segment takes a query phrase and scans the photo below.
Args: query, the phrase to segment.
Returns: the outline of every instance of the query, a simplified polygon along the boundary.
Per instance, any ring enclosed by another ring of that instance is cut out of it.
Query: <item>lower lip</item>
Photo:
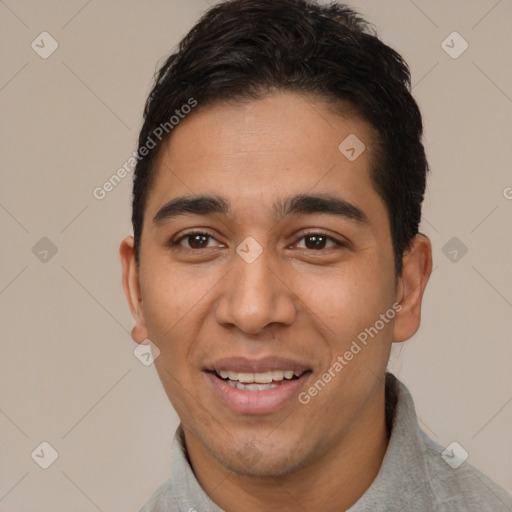
[[[299,378],[291,380],[284,380],[277,387],[263,391],[247,391],[234,388],[211,372],[204,372],[212,386],[214,392],[221,402],[234,412],[245,414],[267,414],[275,412],[289,401],[297,397],[309,376],[310,372],[303,373]]]

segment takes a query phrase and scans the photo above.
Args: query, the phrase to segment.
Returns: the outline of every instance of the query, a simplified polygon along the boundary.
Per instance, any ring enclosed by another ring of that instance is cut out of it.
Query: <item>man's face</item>
[[[194,113],[175,129],[169,142],[160,155],[156,179],[150,191],[145,212],[138,277],[140,292],[139,342],[146,336],[162,351],[154,363],[166,391],[183,424],[187,442],[235,472],[257,475],[279,475],[315,462],[327,454],[358,428],[366,428],[383,413],[383,379],[394,330],[393,304],[399,300],[387,208],[370,181],[371,131],[363,121],[338,117],[320,102],[291,93],[281,93],[241,105],[218,104]],[[161,214],[157,223],[153,219],[168,201],[181,197],[213,196],[224,199],[228,212]],[[283,216],[294,195],[328,197],[345,202],[336,210],[321,211],[323,202],[304,201]],[[338,147],[349,135],[356,135],[367,147],[354,161],[350,147],[342,152]],[[243,385],[240,380],[260,383]],[[360,341],[366,331],[366,345]],[[353,358],[344,357],[352,349]]]

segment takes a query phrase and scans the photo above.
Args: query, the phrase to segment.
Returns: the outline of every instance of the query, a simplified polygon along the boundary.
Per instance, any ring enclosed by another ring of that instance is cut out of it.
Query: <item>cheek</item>
[[[177,363],[186,356],[187,345],[183,341],[188,339],[185,333],[187,313],[193,312],[193,305],[197,302],[193,286],[180,286],[176,281],[176,273],[164,268],[159,269],[154,265],[151,272],[147,272],[142,283],[142,307],[149,338],[160,350],[160,355],[155,361],[155,365],[162,380],[168,382],[165,387],[174,386],[173,377],[180,380],[179,372],[181,366]]]
[[[385,268],[375,257],[372,261],[356,262],[339,267],[328,274],[314,276],[303,274],[295,278],[297,294],[314,314],[312,318],[317,318],[331,330],[331,335],[342,340],[346,340],[347,336],[356,334],[378,320],[381,314],[385,313],[392,305],[394,301],[394,283],[389,268]]]
[[[173,402],[188,394],[184,390],[191,392],[194,387],[199,385],[190,371],[190,362],[200,359],[202,344],[193,342],[200,339],[200,330],[212,308],[212,300],[216,285],[224,274],[217,272],[208,272],[193,266],[186,268],[156,258],[152,261],[148,261],[145,271],[141,273],[143,304],[143,310],[149,337],[160,350],[160,355],[154,362],[166,391],[174,406],[180,408]]]
[[[155,338],[176,338],[175,333],[180,329],[184,329],[187,317],[197,315],[206,301],[209,293],[215,285],[215,280],[212,275],[202,271],[201,275],[192,272],[178,265],[156,259],[148,262],[146,271],[141,274],[143,309],[148,329]]]
[[[376,382],[371,375],[381,375],[385,368],[389,358],[394,318],[397,311],[393,308],[394,300],[394,274],[377,264],[355,265],[342,268],[326,280],[305,280],[301,282],[301,288],[307,297],[304,301],[307,306],[309,320],[313,323],[315,331],[324,333],[323,340],[324,368],[316,378],[328,383],[325,392],[318,393],[317,407],[323,410],[325,414],[335,416],[339,413],[340,407],[349,410],[356,408],[368,398]]]

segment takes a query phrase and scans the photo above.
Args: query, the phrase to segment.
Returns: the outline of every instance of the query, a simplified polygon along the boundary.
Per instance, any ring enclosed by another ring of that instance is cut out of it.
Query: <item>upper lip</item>
[[[289,370],[302,373],[311,370],[310,366],[304,363],[291,359],[279,357],[269,357],[258,359],[249,359],[245,357],[230,357],[216,360],[205,366],[205,371],[213,371],[218,372],[221,370],[244,373],[263,373],[276,370]]]

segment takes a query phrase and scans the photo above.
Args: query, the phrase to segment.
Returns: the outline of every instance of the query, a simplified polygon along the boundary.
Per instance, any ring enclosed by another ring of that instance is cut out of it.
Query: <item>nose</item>
[[[225,326],[234,325],[247,334],[256,335],[272,324],[290,325],[294,322],[297,313],[294,295],[287,282],[286,276],[279,272],[279,264],[272,260],[268,250],[264,251],[258,258],[250,263],[246,261],[237,254],[233,255],[233,267],[222,282],[222,295],[217,304],[215,315],[218,323]]]

